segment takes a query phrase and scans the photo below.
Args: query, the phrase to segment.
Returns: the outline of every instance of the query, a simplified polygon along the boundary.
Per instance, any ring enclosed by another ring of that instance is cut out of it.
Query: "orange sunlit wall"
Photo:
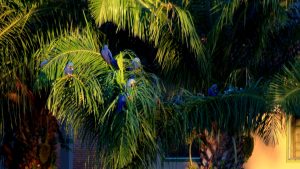
[[[286,134],[282,134],[279,139],[278,137],[279,144],[275,146],[267,146],[257,137],[255,137],[255,143],[254,150],[251,157],[250,157],[248,161],[245,165],[245,169],[300,169],[300,160],[297,162],[288,161],[287,158]]]

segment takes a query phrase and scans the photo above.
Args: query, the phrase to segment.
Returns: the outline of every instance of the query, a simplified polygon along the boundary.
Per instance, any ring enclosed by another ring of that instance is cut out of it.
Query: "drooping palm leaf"
[[[34,5],[30,7],[23,6],[19,1],[9,3],[5,1],[1,1],[0,4],[0,47],[0,55],[1,61],[0,65],[1,69],[0,72],[1,76],[0,77],[0,85],[1,91],[5,92],[4,87],[12,85],[4,83],[9,82],[8,78],[15,78],[16,70],[22,66],[18,62],[23,59],[20,57],[16,57],[20,52],[20,48],[25,46],[22,46],[23,41],[22,39],[27,31],[26,23],[33,14],[35,9]],[[11,67],[16,67],[16,69],[12,69]],[[13,7],[13,5],[16,6],[17,7]]]
[[[28,20],[32,15],[35,9],[35,7],[34,6],[27,9],[27,7],[21,6],[18,7],[20,8],[13,8],[9,6],[10,5],[3,2],[1,2],[0,11],[0,31],[0,44],[4,46],[8,44],[4,44],[10,42],[16,38],[16,36],[21,34],[24,27]],[[17,4],[15,5],[19,5],[21,4]]]
[[[254,128],[255,134],[257,134],[263,140],[265,144],[270,145],[274,145],[278,144],[278,139],[280,135],[280,134],[284,133],[285,125],[286,118],[284,113],[279,109],[279,105],[277,108],[275,105],[274,109],[269,112],[262,114],[256,119],[256,125]]]
[[[35,6],[25,6],[19,1],[10,2],[1,0],[0,3],[0,72],[0,111],[1,139],[2,142],[2,137],[8,130],[8,132],[14,129],[20,122],[21,113],[25,110],[29,110],[32,106],[32,102],[31,98],[32,94],[30,90],[27,85],[22,83],[22,74],[25,69],[20,62],[26,60],[20,56],[22,51],[26,49],[25,45],[23,38],[27,37],[28,29],[26,24],[33,14],[35,10]]]
[[[274,50],[274,45],[269,43],[272,41],[280,46],[280,40],[274,40],[275,37],[281,39],[277,32],[283,29],[286,22],[286,12],[282,6],[276,1],[222,1],[212,1],[211,20],[211,29],[208,33],[207,37],[207,55],[212,58],[213,64],[217,67],[224,67],[223,72],[221,72],[217,69],[212,71],[212,76],[218,80],[223,77],[227,77],[232,70],[246,67],[250,65],[252,66],[252,72],[258,74],[266,74],[264,70],[258,71],[257,66],[258,66],[267,71],[272,71],[265,67],[271,64],[269,60],[275,60],[272,62],[279,62],[274,59],[278,51]],[[276,69],[276,67],[269,66],[273,69]]]
[[[100,81],[96,78],[104,72],[110,70],[102,59],[99,52],[97,39],[87,29],[82,35],[75,31],[72,35],[62,37],[54,41],[40,50],[35,54],[36,64],[39,65],[44,59],[48,59],[48,63],[43,66],[39,71],[44,76],[40,76],[35,86],[37,91],[43,88],[53,88],[49,97],[48,107],[52,112],[58,115],[72,112],[69,110],[78,111],[84,109],[88,112],[97,112],[99,104],[103,103],[102,96],[102,90],[100,85]],[[72,61],[74,64],[74,75],[71,77],[64,74],[64,69],[68,61]],[[45,78],[47,83],[38,83]]]
[[[225,133],[231,136],[239,137],[244,134],[248,134],[252,132],[257,134],[268,144],[272,144],[277,143],[278,129],[282,128],[282,115],[269,111],[268,110],[268,106],[261,87],[250,87],[238,92],[236,92],[229,94],[220,94],[214,97],[206,97],[202,95],[193,95],[187,92],[183,92],[180,102],[173,102],[174,111],[170,114],[168,124],[177,125],[179,129],[173,131],[171,127],[164,130],[172,131],[171,136],[164,134],[162,140],[169,139],[166,141],[169,145],[178,144],[178,140],[172,140],[172,135],[177,136],[180,131],[180,136],[184,135],[193,131],[202,132],[212,131],[216,130],[220,132],[219,134],[222,135]],[[213,133],[216,140],[224,144],[225,140],[218,140],[218,133]],[[226,157],[226,153],[221,155]],[[217,161],[214,165],[218,165]],[[174,119],[171,117],[177,117]],[[207,137],[209,137],[208,133]],[[182,137],[175,137],[178,138]]]
[[[191,107],[189,106],[185,107],[186,112],[191,112],[187,114],[191,118],[192,125],[200,129],[209,128],[214,121],[221,130],[228,130],[231,132],[239,132],[246,131],[254,126],[255,126],[256,117],[260,114],[264,112],[266,107],[266,103],[261,95],[253,90],[249,89],[239,93],[214,97],[203,98],[198,96],[199,97],[191,97],[189,100]]]
[[[153,78],[153,74],[149,76],[146,72],[135,72],[136,86],[131,90],[127,91],[121,88],[121,92],[128,94],[126,106],[126,110],[117,114],[111,107],[115,107],[116,102],[111,102],[108,107],[103,109],[103,114],[98,124],[99,126],[95,133],[98,139],[96,144],[100,153],[100,156],[103,161],[103,165],[109,168],[124,168],[128,167],[137,168],[148,168],[156,157],[157,153],[157,149],[155,125],[156,107],[157,101],[160,97],[161,91],[157,85],[156,78]],[[113,85],[110,81],[110,85],[119,86],[116,75]],[[120,71],[124,71],[125,77],[128,77],[128,73],[121,69]],[[116,95],[111,97],[116,97]]]
[[[231,25],[235,26],[231,28],[235,31],[231,33],[234,33],[240,30],[234,30],[237,28],[234,24],[238,23],[246,25],[249,19],[252,20],[256,12],[261,12],[259,16],[264,15],[265,17],[259,25],[257,25],[260,31],[257,38],[257,41],[262,48],[264,48],[266,44],[268,36],[273,33],[283,25],[285,17],[284,9],[280,5],[279,1],[273,1],[265,0],[260,2],[250,1],[241,1],[237,0],[231,1],[225,1],[221,0],[219,1],[214,1],[212,5],[212,13],[217,16],[217,20],[212,22],[216,24],[211,32],[212,40],[213,44],[211,50],[215,49],[220,34],[225,27]],[[272,15],[268,14],[270,9],[272,9]]]
[[[172,135],[186,136],[193,130],[200,131],[211,131],[216,130],[221,132],[225,132],[231,135],[241,135],[245,133],[249,133],[256,130],[256,129],[260,124],[262,116],[267,111],[267,105],[262,91],[261,93],[258,87],[251,87],[239,92],[228,94],[220,94],[217,96],[211,97],[200,95],[194,95],[188,92],[183,92],[181,98],[181,102],[177,103],[176,102],[166,107],[170,107],[173,109],[172,113],[166,115],[166,128],[171,124],[178,126],[179,130],[174,130],[171,128],[162,129],[163,136],[162,141],[165,141],[165,139],[175,145],[181,143],[177,140],[172,140],[172,137],[167,134],[164,130],[171,130]]]

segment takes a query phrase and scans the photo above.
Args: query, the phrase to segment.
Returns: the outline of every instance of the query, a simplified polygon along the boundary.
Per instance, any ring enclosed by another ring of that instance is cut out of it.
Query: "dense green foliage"
[[[274,106],[279,105],[286,113],[299,115],[299,45],[299,2],[286,4],[278,0],[248,1],[172,0],[168,1],[152,0],[64,0],[60,1],[48,0],[15,1],[0,0],[0,114],[1,136],[4,161],[7,168],[34,168],[41,164],[43,168],[54,167],[55,159],[54,147],[59,141],[63,146],[64,142],[58,125],[64,123],[73,127],[75,132],[89,144],[94,146],[104,168],[150,168],[158,156],[183,144],[193,131],[199,134],[194,139],[215,141],[220,135],[229,141],[217,145],[223,147],[233,144],[235,148],[230,149],[233,158],[227,160],[228,164],[235,160],[235,166],[241,166],[246,159],[238,160],[236,147],[241,147],[252,132],[256,132],[268,143],[276,142],[276,128],[280,127],[280,111],[274,111]],[[118,69],[107,63],[100,52],[106,43],[109,47],[118,64]],[[139,57],[142,64],[140,68],[132,70],[132,62],[135,57]],[[75,65],[71,75],[65,72],[66,64],[71,62]],[[209,87],[215,83],[219,85],[219,91],[211,95]],[[125,97],[126,105],[118,112],[120,97]],[[136,82],[129,88],[126,81],[133,77]],[[224,151],[216,150],[216,159],[223,157]],[[246,158],[252,153],[247,149]],[[212,166],[219,166],[216,161]]]

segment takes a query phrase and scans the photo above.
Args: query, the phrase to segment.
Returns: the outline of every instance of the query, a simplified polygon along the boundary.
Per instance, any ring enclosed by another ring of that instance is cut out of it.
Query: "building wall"
[[[187,165],[187,162],[164,162],[162,166],[161,163],[157,163],[157,164],[155,168],[156,169],[185,169]]]
[[[263,143],[261,139],[257,137],[255,137],[255,143],[254,150],[251,157],[250,157],[248,161],[245,165],[245,169],[300,169],[300,160],[298,161],[293,161],[287,160],[287,139],[286,134],[281,134],[283,135],[279,135],[278,142],[279,140],[279,144],[275,146],[267,146]]]
[[[73,169],[100,169],[100,167],[96,165],[99,161],[95,156],[95,150],[92,150],[82,143],[80,139],[74,139],[73,152]]]
[[[287,138],[285,134],[279,136],[278,140],[280,144],[273,146],[269,145],[269,146],[265,145],[261,139],[255,136],[255,143],[254,150],[251,156],[245,165],[245,169],[300,169],[300,161],[291,161],[287,160]],[[73,169],[95,169],[97,168],[92,164],[96,164],[90,159],[93,159],[93,155],[87,147],[83,146],[79,140],[75,140],[73,152]],[[187,163],[180,161],[177,162],[173,161],[163,161],[163,166],[159,159],[156,163],[156,169],[185,169]]]

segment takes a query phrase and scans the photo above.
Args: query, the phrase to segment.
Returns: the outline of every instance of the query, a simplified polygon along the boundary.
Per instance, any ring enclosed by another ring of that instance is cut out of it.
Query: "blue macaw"
[[[64,73],[67,75],[71,76],[73,74],[74,68],[73,69],[74,64],[70,61],[69,60],[64,69]]]
[[[238,88],[234,87],[231,85],[230,84],[226,91],[224,91],[224,94],[230,94],[238,92]]]
[[[47,74],[46,76],[45,72],[41,71],[39,73],[39,81],[43,84],[44,84],[48,81]],[[43,60],[40,64],[40,68],[41,68],[48,63],[48,60]]]
[[[182,96],[178,95],[176,95],[173,99],[173,103],[177,105],[179,105],[183,103],[183,99]]]
[[[107,64],[112,65],[115,69],[119,69],[117,62],[113,57],[111,52],[108,47],[108,45],[104,45],[104,46],[101,51],[101,54],[103,58],[107,63]]]
[[[115,69],[119,69],[119,67],[117,62],[112,56],[111,60],[111,64]]]
[[[126,101],[127,99],[125,94],[120,94],[118,98],[117,107],[116,112],[119,113],[122,111],[126,104]]]
[[[131,75],[127,81],[126,85],[126,89],[129,89],[135,86],[136,81],[135,80],[135,76],[133,75]]]
[[[217,96],[219,91],[217,85],[218,84],[213,84],[208,90],[208,95],[211,96]]]
[[[40,63],[40,67],[42,67],[48,63],[48,60],[44,59],[46,60],[44,60]]]
[[[140,68],[141,66],[141,62],[139,58],[137,57],[136,57],[131,61],[133,62],[131,62],[134,70]]]
[[[138,57],[134,57],[136,58],[132,59],[131,64],[131,66],[125,69],[128,71],[132,71],[140,68],[141,66],[141,62],[139,58]]]

